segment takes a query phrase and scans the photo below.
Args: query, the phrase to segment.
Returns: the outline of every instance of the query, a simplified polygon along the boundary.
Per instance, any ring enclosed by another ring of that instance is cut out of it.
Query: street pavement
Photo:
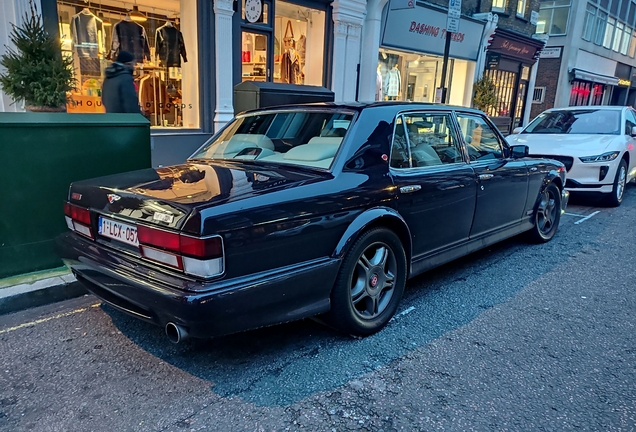
[[[160,328],[135,320],[87,296],[0,317],[0,431],[349,431],[490,431],[636,431],[636,283],[635,251],[636,186],[629,185],[623,206],[613,209],[597,207],[595,201],[573,199],[554,240],[544,245],[529,245],[519,236],[424,274],[409,282],[398,313],[386,329],[368,338],[356,339],[336,333],[310,320],[209,340],[190,340],[178,345],[170,344]]]

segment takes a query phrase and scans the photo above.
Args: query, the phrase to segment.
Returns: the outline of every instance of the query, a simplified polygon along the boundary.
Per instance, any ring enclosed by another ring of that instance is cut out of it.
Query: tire
[[[394,314],[401,299],[406,281],[406,255],[399,237],[393,232],[384,228],[376,228],[363,233],[346,254],[342,264],[331,295],[331,310],[324,318],[327,323],[342,332],[356,336],[366,336],[381,330],[389,321]]]
[[[622,159],[617,170],[613,185],[612,191],[609,195],[605,200],[605,204],[610,207],[618,207],[622,202],[626,185],[627,171],[627,165],[626,160]]]
[[[540,193],[536,209],[533,216],[534,222],[534,227],[528,232],[530,240],[535,243],[544,243],[550,241],[556,233],[560,221],[561,213],[561,191],[554,183],[550,183]]]

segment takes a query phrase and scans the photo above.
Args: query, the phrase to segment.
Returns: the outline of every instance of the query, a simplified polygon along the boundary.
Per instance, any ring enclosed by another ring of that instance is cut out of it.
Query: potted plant
[[[5,93],[9,95],[15,102],[24,102],[27,111],[65,111],[69,92],[75,88],[75,80],[73,68],[73,59],[61,55],[61,44],[52,37],[45,29],[41,17],[32,1],[29,1],[30,10],[25,13],[23,24],[19,26],[12,24],[10,39],[15,48],[7,46],[7,52],[0,59],[0,65],[5,69],[0,75],[0,84]]]
[[[474,89],[473,106],[478,109],[487,112],[492,108],[498,105],[498,99],[495,84],[488,76],[484,75],[474,83]]]

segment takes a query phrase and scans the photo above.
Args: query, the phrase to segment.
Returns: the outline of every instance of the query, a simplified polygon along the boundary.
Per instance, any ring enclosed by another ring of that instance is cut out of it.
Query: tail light
[[[184,271],[187,274],[204,278],[210,278],[222,274],[224,270],[224,255],[222,237],[217,235],[206,237],[196,237],[175,233],[140,225],[137,232],[141,252],[143,257]]]
[[[67,225],[70,229],[91,239],[94,239],[91,227],[90,211],[89,210],[67,202],[64,207],[65,217]]]

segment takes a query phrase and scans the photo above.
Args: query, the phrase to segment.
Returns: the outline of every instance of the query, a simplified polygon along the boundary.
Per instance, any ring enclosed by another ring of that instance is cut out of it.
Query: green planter
[[[143,116],[136,114],[78,114],[56,113],[0,113],[0,157],[3,167],[0,173],[0,278],[45,269],[59,267],[62,263],[55,253],[53,244],[55,236],[67,230],[64,218],[63,203],[67,197],[69,184],[74,181],[116,173],[151,167],[150,124]]]

